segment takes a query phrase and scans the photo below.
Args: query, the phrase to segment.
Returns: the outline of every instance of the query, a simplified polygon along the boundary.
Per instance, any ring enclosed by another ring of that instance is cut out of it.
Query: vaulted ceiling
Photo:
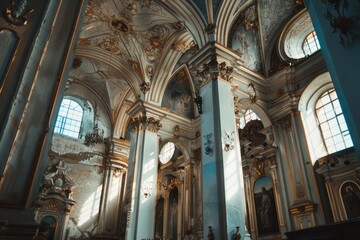
[[[142,87],[150,86],[150,91],[144,100],[160,105],[162,96],[154,92],[165,88],[173,73],[209,41],[213,38],[220,44],[231,49],[244,62],[244,66],[250,70],[267,77],[271,70],[270,62],[280,34],[287,21],[304,7],[301,0],[185,0],[90,0],[86,12],[76,52],[74,67],[69,76],[89,84],[108,105],[109,109],[116,111],[124,101],[142,96]]]

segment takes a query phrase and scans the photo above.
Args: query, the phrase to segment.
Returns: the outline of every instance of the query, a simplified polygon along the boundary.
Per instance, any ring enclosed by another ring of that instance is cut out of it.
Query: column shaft
[[[208,233],[208,228],[210,225],[213,229],[215,239],[232,239],[236,229],[236,227],[240,227],[241,234],[244,238],[246,231],[244,213],[244,200],[243,177],[241,163],[240,149],[235,120],[233,97],[230,84],[222,80],[218,79],[210,81],[203,86],[201,90],[201,94],[203,101],[203,114],[201,115],[203,140],[202,161],[203,203],[203,226],[204,238]]]

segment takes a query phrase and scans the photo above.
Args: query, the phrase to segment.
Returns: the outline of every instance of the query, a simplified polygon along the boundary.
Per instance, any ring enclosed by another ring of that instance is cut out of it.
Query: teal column
[[[157,173],[158,165],[159,139],[157,132],[161,126],[158,119],[157,121],[152,117],[140,116],[131,120],[130,123],[133,128],[133,133],[131,136],[130,143],[129,170],[127,183],[128,185],[128,190],[126,198],[128,215],[127,218],[126,239],[130,240],[137,239],[153,239],[154,235],[156,200]]]
[[[355,35],[359,35],[360,20],[352,20],[354,26],[351,30],[347,31],[347,35],[342,35],[344,42],[344,46],[341,45],[340,38],[340,28],[335,33],[325,15],[328,8],[333,14],[335,11],[321,3],[321,0],[305,0],[305,3],[310,15],[321,46],[321,50],[323,54],[336,90],[354,145],[358,157],[360,160],[360,108],[358,104],[359,100],[359,95],[360,83],[359,79],[360,71],[360,39],[356,38],[351,42],[350,35],[353,30]],[[359,17],[360,7],[360,1],[348,1],[349,3],[348,10],[344,11],[346,18]],[[345,1],[340,1],[340,12],[342,12],[342,6]]]
[[[203,71],[210,71],[204,73],[203,76],[208,76],[201,88],[200,93],[202,100],[203,112],[201,116],[202,141],[202,158],[203,210],[203,234],[204,238],[224,240],[234,239],[236,228],[240,226],[241,239],[249,239],[245,224],[245,202],[243,176],[240,151],[240,147],[236,125],[232,89],[232,85],[227,81],[233,68],[226,66],[226,62],[219,64],[214,57],[209,64],[204,64]],[[226,73],[225,75],[219,73]]]

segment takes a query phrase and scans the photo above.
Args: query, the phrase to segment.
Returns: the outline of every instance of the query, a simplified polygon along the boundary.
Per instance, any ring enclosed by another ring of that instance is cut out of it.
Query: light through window
[[[327,150],[329,154],[339,151],[346,148],[352,147],[353,143],[347,127],[337,95],[334,89],[330,89],[323,94],[319,99],[316,104],[316,113],[323,139]]]
[[[246,123],[247,123],[252,120],[260,120],[260,119],[255,112],[254,112],[250,109],[248,109],[245,113],[240,119],[240,127],[241,129],[245,127]]]
[[[320,49],[321,48],[316,34],[315,31],[313,31],[304,39],[303,46],[303,50],[305,55],[308,56],[314,53]]]
[[[174,154],[175,150],[175,144],[171,142],[167,142],[162,148],[160,152],[159,157],[161,163],[164,164],[170,161]]]
[[[83,110],[81,106],[76,102],[72,100],[68,99],[63,99],[61,105],[55,126],[55,132],[58,133],[72,137],[77,138],[79,137],[80,128],[82,120],[83,112]]]

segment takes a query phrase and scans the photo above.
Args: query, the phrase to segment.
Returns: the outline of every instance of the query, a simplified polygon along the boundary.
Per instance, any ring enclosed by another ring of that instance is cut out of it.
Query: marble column
[[[242,239],[248,239],[249,237],[246,229],[245,216],[245,200],[242,167],[239,142],[235,120],[235,116],[232,89],[232,85],[229,81],[231,78],[232,69],[226,61],[218,61],[217,50],[217,46],[209,45],[208,51],[209,57],[198,70],[198,74],[202,79],[200,94],[202,101],[201,127],[202,131],[202,185],[203,189],[202,193],[203,207],[203,231],[204,237],[212,234],[208,227],[211,227],[215,239],[229,240],[234,238],[236,227],[240,227]]]
[[[144,110],[142,113],[136,117],[132,118],[130,121],[133,131],[130,140],[129,171],[127,181],[130,191],[126,197],[129,198],[128,225],[126,231],[126,239],[130,240],[137,239],[152,239],[154,236],[154,226],[156,203],[157,172],[158,168],[159,140],[157,132],[161,126],[160,121],[155,119],[154,117],[146,116]],[[137,102],[135,105],[139,106],[143,104]]]
[[[31,206],[38,193],[50,147],[54,125],[64,90],[69,71],[72,64],[73,54],[81,27],[81,24],[88,0],[74,1],[25,1],[15,1],[13,6],[10,1],[1,1],[0,6],[1,13],[0,18],[0,26],[6,26],[7,30],[14,33],[10,38],[5,36],[9,41],[3,41],[4,35],[0,32],[0,65],[1,82],[0,82],[0,201],[0,221],[4,221],[28,224],[33,222],[34,217],[31,212]],[[5,52],[6,56],[3,56],[3,49],[8,47],[15,50]],[[33,10],[30,14],[23,16],[28,10]]]
[[[121,212],[124,202],[123,203],[124,196],[128,162],[128,156],[129,144],[123,140],[114,139],[106,140],[107,149],[107,153],[105,157],[105,169],[103,185],[101,204],[99,218],[99,222],[94,239],[102,239],[105,237],[108,239],[117,239],[120,234],[121,218]]]

